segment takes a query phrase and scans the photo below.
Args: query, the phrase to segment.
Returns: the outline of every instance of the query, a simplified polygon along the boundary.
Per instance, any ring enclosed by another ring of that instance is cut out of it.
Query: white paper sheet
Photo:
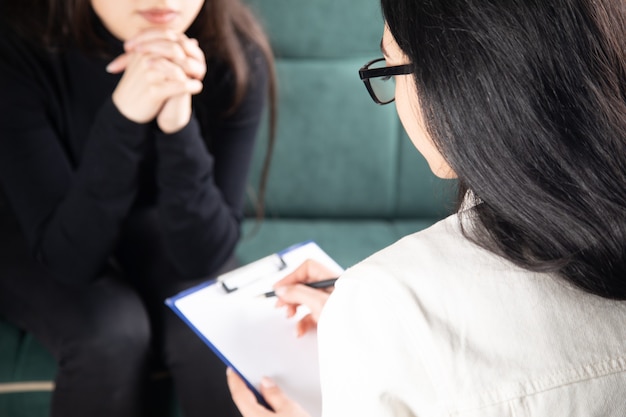
[[[226,275],[213,282],[193,288],[167,300],[167,304],[196,331],[223,361],[242,375],[251,386],[258,390],[262,376],[270,377],[292,398],[301,404],[313,417],[321,415],[321,401],[316,332],[309,332],[300,338],[296,337],[296,322],[308,312],[301,307],[296,316],[287,320],[284,309],[274,308],[276,298],[260,298],[256,296],[272,289],[272,284],[296,268],[305,260],[310,258],[322,262],[339,275],[343,269],[312,241],[289,248],[278,254],[286,264],[280,270],[266,271],[266,275],[242,280],[241,274]],[[221,281],[230,278],[244,284],[229,294],[221,285]],[[260,269],[243,266],[240,271],[256,271]]]

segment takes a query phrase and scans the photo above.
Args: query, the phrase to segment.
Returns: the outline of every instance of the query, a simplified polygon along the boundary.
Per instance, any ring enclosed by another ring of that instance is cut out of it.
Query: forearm
[[[147,127],[130,122],[120,115],[109,100],[102,108],[97,116],[82,154],[80,165],[69,177],[58,203],[34,233],[34,249],[36,257],[48,267],[60,281],[70,284],[83,284],[94,279],[109,257],[119,232],[121,224],[133,202],[138,187],[137,178]]]
[[[205,82],[205,89],[196,100],[196,112],[184,129],[172,135],[157,134],[157,146],[159,155],[158,182],[160,189],[159,209],[168,247],[174,263],[185,276],[205,276],[216,271],[233,252],[239,238],[245,193],[250,165],[267,91],[267,74],[260,68],[252,75],[247,92],[235,111],[224,118],[235,85],[219,83],[220,77],[213,74]],[[207,148],[210,141],[211,151]]]
[[[217,270],[231,255],[238,240],[241,217],[240,210],[229,205],[222,192],[215,183],[215,161],[203,142],[197,122],[194,119],[181,131],[171,135],[157,134],[157,146],[159,164],[157,170],[157,181],[159,188],[159,216],[167,248],[173,261],[183,276],[190,277],[198,277],[205,276]]]

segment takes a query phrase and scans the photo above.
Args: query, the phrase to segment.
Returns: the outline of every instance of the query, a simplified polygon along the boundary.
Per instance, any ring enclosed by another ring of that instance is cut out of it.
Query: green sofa
[[[252,212],[244,224],[244,236],[236,252],[241,263],[246,263],[301,241],[313,239],[344,267],[348,267],[401,237],[426,227],[447,214],[455,184],[436,179],[404,133],[392,105],[382,107],[372,103],[356,72],[364,63],[380,55],[379,44],[383,25],[377,1],[291,0],[247,0],[260,17],[269,34],[276,54],[279,85],[279,125],[267,196],[266,216],[261,223],[256,221]],[[0,320],[0,417],[47,417],[56,367],[49,353],[29,334]],[[170,401],[169,379],[161,377],[155,380],[154,416],[178,415],[175,401]],[[250,195],[254,196],[266,143],[266,135],[263,129],[255,157],[250,183]]]

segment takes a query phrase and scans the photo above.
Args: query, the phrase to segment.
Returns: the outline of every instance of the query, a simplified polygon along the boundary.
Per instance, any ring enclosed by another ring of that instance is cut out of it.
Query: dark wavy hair
[[[529,270],[555,273],[588,292],[607,298],[626,299],[626,2],[610,0],[381,0],[384,17],[393,36],[413,66],[418,98],[429,134],[459,179],[459,204],[469,189],[480,202],[461,219],[465,237]]]
[[[269,41],[262,27],[248,7],[239,0],[205,0],[201,10],[189,30],[190,34],[197,38],[208,59],[215,58],[227,63],[233,71],[235,82],[235,89],[229,113],[236,109],[245,95],[253,69],[246,58],[245,43],[251,42],[257,45],[263,53],[269,74],[268,98],[269,110],[269,141],[260,178],[259,191],[256,204],[258,218],[263,216],[264,199],[271,158],[273,152],[277,114],[277,94],[276,79],[273,55]],[[62,48],[69,43],[76,44],[91,52],[107,54],[107,45],[99,36],[93,24],[95,17],[90,0],[0,0],[0,12],[6,13],[16,30],[26,37],[48,48]]]

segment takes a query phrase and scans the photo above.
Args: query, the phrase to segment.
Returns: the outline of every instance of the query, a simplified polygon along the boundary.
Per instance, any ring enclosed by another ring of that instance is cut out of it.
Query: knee
[[[147,356],[150,349],[151,339],[151,331],[150,320],[146,310],[139,298],[132,297],[131,299],[113,299],[107,302],[92,306],[77,320],[78,326],[66,341],[64,352],[65,359],[78,359],[82,356],[87,357],[90,362],[98,362],[102,365],[118,364],[122,365],[131,362],[136,362]]]
[[[164,321],[162,347],[165,362],[170,367],[186,362],[197,363],[200,358],[204,359],[207,354],[211,354],[211,350],[206,345],[182,320],[173,314],[168,314]]]

